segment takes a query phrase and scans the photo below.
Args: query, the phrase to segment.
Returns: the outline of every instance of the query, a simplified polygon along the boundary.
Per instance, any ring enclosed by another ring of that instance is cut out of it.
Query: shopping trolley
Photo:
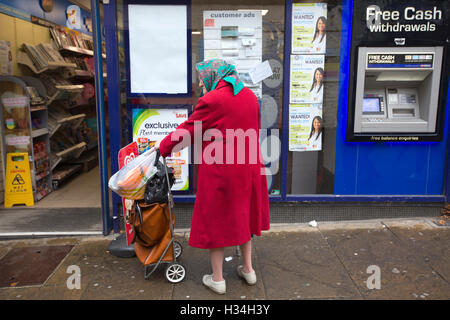
[[[165,173],[168,186],[168,202],[166,205],[168,209],[169,221],[169,230],[167,230],[169,237],[166,236],[163,240],[158,243],[159,247],[158,248],[152,247],[142,247],[135,241],[135,250],[138,257],[144,265],[144,276],[146,280],[150,277],[161,264],[166,264],[165,276],[168,281],[172,283],[179,283],[186,277],[186,270],[184,266],[176,260],[181,256],[183,250],[182,245],[174,239],[174,219],[173,210],[174,206],[173,197],[169,180],[169,177],[165,158],[163,158]],[[153,253],[160,253],[157,257],[153,256],[150,263],[146,264],[140,256],[147,254],[148,256]],[[142,209],[138,202],[136,203],[135,208],[141,223],[143,222]],[[164,213],[166,213],[165,206],[164,208]]]

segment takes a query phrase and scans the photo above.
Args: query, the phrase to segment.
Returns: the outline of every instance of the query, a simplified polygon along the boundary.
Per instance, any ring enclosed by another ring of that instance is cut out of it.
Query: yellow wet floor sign
[[[28,156],[28,153],[8,153],[7,156],[6,177],[5,186],[5,194],[4,205],[6,209],[16,204],[24,204],[27,206],[34,206],[34,201]]]

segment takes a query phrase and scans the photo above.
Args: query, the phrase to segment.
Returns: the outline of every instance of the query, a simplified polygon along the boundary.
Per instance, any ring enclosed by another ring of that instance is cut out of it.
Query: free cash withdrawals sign
[[[133,124],[133,141],[138,142],[139,154],[153,146],[155,142],[164,138],[173,131],[188,118],[188,109],[147,109],[135,108],[132,110]],[[171,191],[185,191],[189,189],[189,156],[188,147],[182,150],[174,153],[169,157],[166,158],[167,165],[173,169],[176,180]]]

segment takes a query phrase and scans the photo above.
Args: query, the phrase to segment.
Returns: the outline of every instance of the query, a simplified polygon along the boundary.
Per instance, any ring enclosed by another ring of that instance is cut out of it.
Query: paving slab
[[[185,267],[187,272],[185,280],[178,284],[170,284],[164,275],[165,265],[161,265],[148,279],[144,280],[144,267],[137,258],[119,258],[110,254],[107,249],[113,237],[98,237],[16,240],[0,241],[0,259],[16,248],[72,245],[72,249],[42,285],[0,288],[0,299],[46,299],[95,300],[99,299],[204,300],[319,299],[450,299],[449,276],[450,260],[450,228],[434,227],[427,218],[421,219],[384,220],[378,219],[368,221],[318,222],[318,227],[312,227],[307,224],[275,225],[270,232],[264,232],[262,237],[254,237],[252,255],[258,281],[255,286],[249,286],[237,276],[236,267],[241,263],[234,246],[225,250],[225,257],[231,257],[230,261],[224,261],[224,276],[227,282],[227,295],[217,295],[201,284],[202,275],[211,273],[209,251],[188,247],[188,231],[178,232],[175,238],[183,245],[183,253],[179,260]],[[379,266],[381,274],[381,289],[367,289],[367,267],[372,265]],[[69,266],[79,266],[81,275],[81,288],[70,290],[67,285],[67,281],[71,274],[67,272]]]
[[[395,235],[415,252],[419,260],[428,265],[444,279],[449,283],[450,281],[450,228],[433,226],[427,221],[420,223],[405,224],[397,222],[393,222],[387,221],[386,224],[391,232]]]
[[[372,229],[331,229],[327,230],[321,229],[322,233],[335,252],[365,299],[448,299],[450,295],[450,288],[447,282],[434,272],[418,255],[416,250],[402,241],[384,225],[380,223],[380,226]],[[367,285],[368,278],[373,275],[373,271],[368,272],[369,266],[377,266],[380,271],[380,289],[369,289]]]
[[[361,296],[344,268],[321,234],[317,229],[309,229],[309,231],[299,233],[285,232],[264,234],[261,238],[256,237],[254,243],[260,269],[260,274],[264,284],[267,299],[296,299],[319,298],[338,298],[359,299]]]
[[[179,261],[186,269],[186,278],[180,283],[174,285],[173,300],[226,300],[230,299],[237,300],[248,300],[265,299],[264,289],[262,281],[258,281],[256,285],[250,286],[238,277],[236,270],[237,266],[241,263],[235,247],[225,248],[224,253],[225,260],[223,263],[223,276],[226,281],[226,285],[227,291],[225,295],[219,295],[213,292],[202,284],[203,275],[212,273],[209,257],[209,250],[195,248],[188,246],[188,234],[183,238],[178,240],[183,247],[183,253]],[[257,269],[257,256],[253,250],[252,256],[255,269]]]
[[[80,299],[171,299],[172,293],[172,285],[166,281],[162,274],[155,273],[155,279],[148,281],[144,280],[144,267],[136,257],[132,258],[117,258],[106,251],[110,240],[90,240],[80,242],[74,249],[71,255],[67,257],[58,269],[46,283],[45,286],[63,286],[71,274],[67,273],[68,267],[73,265],[80,267],[81,280]]]

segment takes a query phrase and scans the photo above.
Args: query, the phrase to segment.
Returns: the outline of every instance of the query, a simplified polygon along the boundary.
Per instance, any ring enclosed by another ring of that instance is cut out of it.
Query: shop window
[[[287,173],[287,194],[294,195],[317,194],[334,194],[335,143],[336,139],[339,69],[341,18],[342,5],[340,1],[293,1],[292,13],[290,89],[289,114],[289,121],[286,125],[289,129],[289,146]]]
[[[261,132],[260,141],[267,170],[268,193],[272,195],[280,195],[281,185],[281,149],[277,149],[281,145],[283,130],[282,120],[283,94],[284,41],[285,23],[285,1],[281,0],[270,1],[235,0],[212,3],[207,0],[192,0],[192,35],[193,83],[196,99],[200,96],[200,90],[196,81],[195,64],[206,59],[220,57],[227,60],[234,61],[242,80],[247,80],[245,75],[255,64],[268,61],[274,74],[255,86],[250,83],[246,85],[255,92],[261,103]],[[230,42],[244,41],[248,46],[236,48],[230,43],[230,49],[225,49],[218,53],[220,48],[215,48],[219,43],[210,32],[220,30],[222,43],[226,32],[233,33],[233,27],[235,28],[237,39]],[[266,150],[273,146],[277,146],[275,150]],[[259,13],[252,17],[253,12]],[[234,16],[230,13],[239,13]]]

